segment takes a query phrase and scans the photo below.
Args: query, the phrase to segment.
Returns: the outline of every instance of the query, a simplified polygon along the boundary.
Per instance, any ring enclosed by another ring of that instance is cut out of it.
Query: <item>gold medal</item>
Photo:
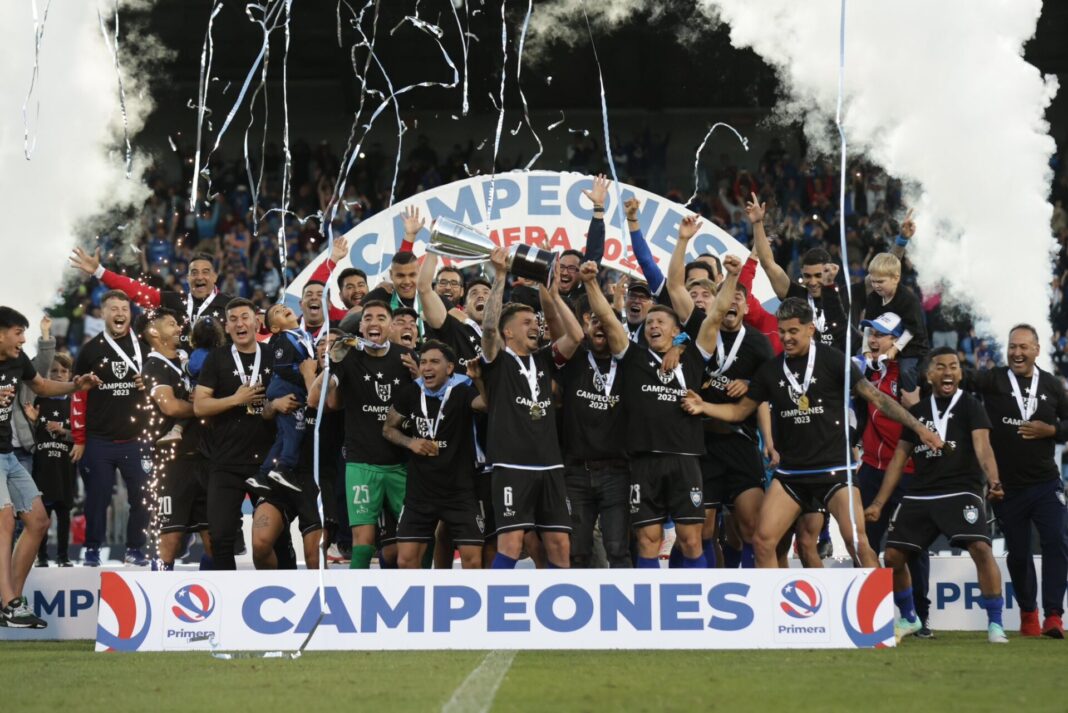
[[[801,394],[797,401],[797,405],[799,409],[803,412],[807,412],[810,407],[809,399],[807,394]]]

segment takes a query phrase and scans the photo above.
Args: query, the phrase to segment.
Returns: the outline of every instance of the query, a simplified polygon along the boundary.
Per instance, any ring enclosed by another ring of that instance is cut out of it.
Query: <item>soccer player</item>
[[[480,513],[475,487],[476,471],[473,432],[473,412],[486,410],[485,399],[468,377],[454,374],[456,355],[442,342],[430,340],[419,349],[419,379],[401,387],[387,415],[383,436],[392,443],[411,451],[407,468],[407,485],[404,503],[397,525],[398,567],[404,569],[419,568],[439,521],[443,523],[448,537],[459,550],[463,568],[481,568],[484,521]],[[473,362],[471,369],[477,372],[477,362]]]
[[[171,570],[181,550],[187,533],[200,532],[207,553],[210,558],[210,537],[208,533],[207,501],[208,461],[200,450],[203,428],[201,421],[195,417],[192,402],[192,385],[185,371],[186,354],[178,349],[181,331],[178,315],[164,307],[147,314],[143,335],[151,349],[146,359],[143,374],[145,387],[157,412],[149,422],[154,436],[167,432],[176,420],[186,421],[180,441],[169,445],[156,444],[153,456],[154,471],[157,475],[157,522],[159,534],[158,549],[160,569]]]
[[[22,591],[42,540],[47,534],[49,520],[33,479],[12,452],[11,417],[15,396],[20,385],[28,384],[34,393],[43,397],[55,397],[100,386],[100,379],[91,373],[79,376],[72,381],[62,382],[45,379],[37,373],[31,361],[22,350],[29,322],[23,315],[10,307],[0,306],[0,606],[0,625],[16,628],[44,628],[45,622],[34,615]],[[17,542],[13,544],[16,517],[23,522],[23,531]]]
[[[967,548],[976,566],[981,596],[980,605],[988,614],[988,642],[1008,643],[1002,625],[1003,600],[1000,571],[992,553],[983,495],[984,475],[988,499],[996,502],[1004,496],[990,440],[991,423],[981,403],[958,387],[963,376],[960,361],[955,349],[941,347],[930,352],[926,377],[933,390],[931,396],[909,409],[922,422],[903,432],[873,507],[878,515],[878,503],[887,502],[900,479],[905,464],[911,455],[915,466],[915,474],[899,506],[892,515],[887,533],[885,564],[894,569],[894,599],[902,615],[895,625],[897,641],[920,630],[922,623],[914,610],[911,581],[906,561],[917,552],[924,551],[941,533],[952,543]],[[936,433],[944,445],[932,444],[926,434]]]
[[[865,511],[867,538],[876,555],[882,552],[890,514],[895,510],[911,481],[914,469],[912,459],[905,462],[902,479],[887,501],[878,501],[878,507],[873,509],[887,469],[900,441],[902,430],[901,424],[886,417],[872,403],[866,403],[866,414],[858,414],[858,422],[863,422],[862,439],[862,461],[856,477]],[[862,322],[866,335],[866,357],[855,357],[866,378],[878,389],[896,400],[901,398],[899,361],[889,355],[894,344],[904,331],[904,325],[895,313],[885,312],[876,319]],[[917,638],[934,638],[928,622],[930,601],[927,597],[930,565],[928,553],[925,549],[909,560],[908,565],[913,584],[914,602],[922,627],[916,633]]]
[[[1031,325],[1021,324],[1010,330],[1008,344],[1008,366],[974,374],[973,387],[982,397],[992,425],[991,442],[1004,489],[1004,499],[994,502],[993,508],[1005,536],[1008,569],[1021,610],[1021,633],[1026,636],[1044,635],[1056,639],[1063,638],[1063,609],[1068,568],[1068,522],[1059,469],[1055,459],[1055,444],[1068,438],[1068,397],[1056,376],[1040,369],[1035,362],[1040,352],[1038,332]],[[1042,554],[1042,604],[1046,620],[1039,626],[1036,576],[1031,549],[1033,527],[1038,530]]]
[[[468,285],[464,299],[463,310],[449,309],[439,293],[434,288],[433,278],[438,260],[436,255],[428,253],[424,256],[417,282],[425,321],[436,337],[448,345],[457,357],[456,368],[459,373],[465,373],[467,364],[481,357],[482,323],[485,309],[491,290],[490,282],[481,278],[476,278]]]
[[[526,531],[536,531],[542,539],[549,568],[570,567],[569,536],[571,529],[563,467],[552,400],[552,373],[558,356],[561,363],[572,356],[582,338],[582,330],[556,289],[541,288],[541,304],[555,341],[539,349],[539,328],[533,307],[515,303],[503,304],[503,293],[507,275],[507,251],[496,247],[490,255],[496,278],[483,319],[482,347],[484,364],[482,370],[490,408],[487,460],[493,464],[492,491],[497,529],[497,550],[492,568],[513,569],[520,556]]]
[[[575,313],[582,323],[585,339],[560,371],[566,485],[571,507],[572,537],[570,557],[572,567],[589,568],[592,562],[595,525],[599,525],[608,565],[614,568],[631,567],[628,537],[628,498],[630,470],[626,452],[626,419],[621,398],[623,390],[620,363],[613,355],[625,352],[629,338],[597,283],[598,266],[590,260],[581,266],[580,275],[586,293],[576,302]]]
[[[101,267],[99,248],[92,256],[79,248],[75,248],[70,259],[71,264],[87,275],[95,277],[112,290],[121,290],[143,308],[165,307],[181,315],[182,337],[181,347],[189,350],[188,337],[193,324],[203,316],[211,316],[221,322],[225,320],[225,307],[233,297],[220,292],[216,288],[218,277],[214,257],[206,253],[197,253],[190,259],[187,277],[189,294],[166,290],[159,290]]]
[[[421,308],[417,290],[417,278],[419,267],[417,257],[411,251],[399,251],[392,257],[389,272],[391,290],[384,286],[379,286],[365,296],[365,303],[379,301],[387,304],[392,312],[404,307],[415,309],[418,314]]]
[[[116,469],[122,475],[127,487],[130,513],[127,525],[125,563],[144,567],[151,562],[143,551],[150,514],[145,504],[145,491],[152,466],[151,449],[142,440],[151,408],[147,401],[141,376],[148,347],[131,331],[131,299],[121,290],[109,290],[101,299],[105,330],[80,348],[74,371],[79,377],[92,374],[102,382],[102,387],[72,399],[73,459],[78,462],[85,485],[86,534],[83,561],[86,566],[100,566],[99,550],[106,536],[107,510],[112,498]]]
[[[864,518],[859,491],[848,487],[847,466],[843,461],[849,447],[847,429],[844,423],[844,386],[846,358],[839,350],[818,343],[812,310],[801,298],[786,298],[778,308],[779,331],[785,352],[762,366],[749,384],[749,392],[736,404],[706,404],[695,391],[686,395],[685,410],[735,424],[745,420],[765,401],[771,404],[775,445],[781,459],[762,503],[754,545],[758,567],[777,567],[776,546],[800,514],[825,509],[836,519],[853,560],[866,567],[878,566],[878,559],[868,544],[863,526]],[[939,435],[921,427],[920,422],[892,398],[878,390],[851,366],[850,386],[855,395],[876,404],[881,412],[918,432],[923,442],[934,449],[944,445]],[[859,524],[855,533],[851,522]]]
[[[216,348],[208,356],[201,370],[194,394],[194,413],[198,418],[211,420],[207,441],[210,460],[207,502],[208,518],[215,570],[236,570],[234,555],[235,534],[241,522],[241,505],[247,494],[257,497],[249,488],[246,480],[256,473],[264,461],[273,441],[273,431],[270,422],[276,413],[291,413],[302,405],[292,394],[268,402],[265,397],[265,383],[272,379],[273,355],[256,341],[257,325],[255,305],[247,299],[235,298],[226,307],[226,331],[232,344]]]
[[[332,364],[327,403],[331,409],[344,409],[345,421],[346,487],[350,526],[354,537],[350,569],[368,569],[375,552],[375,529],[381,513],[386,508],[395,519],[404,504],[407,469],[404,450],[385,439],[383,431],[388,412],[400,387],[412,381],[411,373],[401,356],[411,355],[411,351],[388,340],[392,316],[391,308],[382,301],[366,301],[363,308],[359,329],[364,340],[359,348],[350,349],[340,361]],[[314,389],[310,394],[311,403],[317,403],[317,393]]]

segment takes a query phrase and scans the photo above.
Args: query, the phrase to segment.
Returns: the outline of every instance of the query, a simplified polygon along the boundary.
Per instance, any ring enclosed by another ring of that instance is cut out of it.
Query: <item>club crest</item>
[[[963,516],[966,522],[970,524],[975,524],[978,520],[979,515],[977,506],[967,506],[963,508]]]
[[[391,384],[387,382],[386,384],[379,384],[376,380],[375,385],[376,393],[380,400],[387,403],[390,399],[391,393]]]
[[[110,364],[112,372],[117,379],[123,379],[128,372],[129,368],[128,364],[124,361],[116,360],[112,360]]]
[[[696,507],[700,507],[702,503],[703,499],[703,494],[700,488],[695,487],[691,489],[690,493],[690,497],[692,504]]]
[[[141,458],[141,466],[145,474],[151,474],[153,470],[153,462],[151,457],[145,456]]]
[[[655,371],[661,383],[665,385],[669,385],[674,381],[675,377],[674,371],[669,372],[665,373],[662,369],[658,367]]]

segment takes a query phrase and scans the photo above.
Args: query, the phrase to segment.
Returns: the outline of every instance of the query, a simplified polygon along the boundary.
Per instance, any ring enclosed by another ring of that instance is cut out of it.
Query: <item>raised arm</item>
[[[113,272],[102,267],[100,263],[100,252],[99,247],[92,256],[77,246],[70,257],[70,264],[89,276],[98,277],[108,288],[121,290],[139,305],[146,308],[157,307],[161,305],[161,295],[160,291],[138,281]]]
[[[890,252],[900,259],[904,257],[909,242],[914,235],[915,231],[915,226],[912,209],[909,209],[900,227],[900,232],[891,248]]]
[[[766,212],[765,204],[759,203],[757,196],[754,192],[750,201],[746,203],[745,211],[753,227],[753,249],[762,267],[767,275],[775,293],[781,299],[785,299],[790,283],[789,275],[775,262],[765,230],[764,221]]]
[[[697,343],[707,354],[716,350],[718,332],[723,318],[733,302],[738,283],[738,277],[741,270],[741,261],[737,256],[726,255],[722,261],[726,276],[718,291],[716,299],[701,325],[697,339]]]
[[[503,345],[503,339],[499,330],[500,317],[503,305],[503,295],[505,284],[507,280],[507,252],[502,248],[495,248],[491,254],[491,262],[495,269],[495,278],[492,290],[484,308],[482,327],[483,331],[481,340],[483,357],[487,362],[493,362]]]
[[[593,204],[593,211],[587,233],[586,245],[584,251],[584,259],[600,264],[604,254],[605,236],[606,232],[604,220],[604,208],[610,182],[603,173],[594,177],[591,191],[582,190],[584,194]]]
[[[401,251],[412,251],[418,234],[425,225],[425,221],[420,215],[419,209],[414,206],[410,206],[403,212],[403,220],[405,231],[405,235],[399,249]]]
[[[624,208],[626,215],[632,250],[639,266],[653,294],[658,295],[665,285],[665,278],[654,258],[649,247],[644,238],[638,220],[640,205],[640,201],[634,197],[624,202]]]
[[[920,422],[903,406],[890,396],[876,388],[871,382],[863,379],[856,384],[856,393],[890,418],[915,432],[924,444],[935,450],[943,448],[945,444],[939,435]]]
[[[681,322],[685,324],[692,312],[694,305],[685,284],[685,272],[686,254],[689,242],[696,234],[701,225],[700,219],[694,214],[683,218],[680,223],[678,237],[669,264],[667,280],[667,287],[669,298]]]
[[[448,314],[445,306],[439,295],[434,291],[433,282],[438,262],[437,257],[434,253],[426,252],[417,279],[417,287],[423,318],[428,325],[435,329],[440,329],[446,320]]]
[[[559,282],[559,274],[553,281],[553,287],[549,288],[543,285],[539,285],[539,292],[543,313],[557,352],[565,359],[569,359],[583,338],[583,332],[573,312],[560,295],[556,286]],[[558,272],[560,263],[556,262]]]
[[[586,294],[592,311],[599,321],[605,333],[608,344],[612,354],[617,355],[625,351],[630,344],[625,328],[613,312],[613,308],[608,302],[597,281],[598,266],[590,260],[580,267],[580,279],[586,284]]]

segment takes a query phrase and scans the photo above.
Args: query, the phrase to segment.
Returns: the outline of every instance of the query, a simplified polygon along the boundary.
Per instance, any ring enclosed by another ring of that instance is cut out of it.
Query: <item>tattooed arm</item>
[[[904,407],[890,396],[876,388],[872,383],[866,380],[861,380],[856,385],[857,394],[893,420],[914,431],[924,444],[933,449],[937,450],[943,448],[945,444],[940,436],[919,421]]]
[[[496,270],[494,285],[484,308],[482,327],[482,345],[483,357],[486,362],[492,362],[504,344],[499,329],[500,316],[503,305],[503,293],[507,277],[507,252],[501,248],[495,248],[491,255],[491,261]]]

